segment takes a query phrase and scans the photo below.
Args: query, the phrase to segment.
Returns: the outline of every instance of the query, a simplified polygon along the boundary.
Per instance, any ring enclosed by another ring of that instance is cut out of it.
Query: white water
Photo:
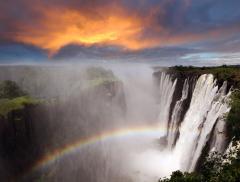
[[[162,73],[159,81],[158,96],[159,102],[157,103],[155,96],[155,92],[152,77],[152,69],[140,66],[131,68],[127,68],[115,67],[111,68],[116,76],[123,82],[127,108],[126,119],[119,118],[121,123],[109,123],[117,128],[118,124],[125,127],[136,126],[154,126],[159,123],[159,128],[156,133],[149,135],[136,134],[126,139],[107,141],[104,146],[100,147],[104,163],[96,169],[93,173],[97,177],[98,181],[114,181],[111,176],[113,171],[119,174],[119,176],[130,176],[131,180],[140,182],[149,181],[157,181],[160,177],[169,176],[174,170],[193,171],[201,154],[204,147],[208,141],[214,127],[216,124],[214,135],[215,140],[212,144],[213,149],[219,151],[224,148],[224,139],[221,133],[225,125],[223,116],[229,109],[227,103],[229,95],[226,95],[226,84],[219,90],[212,75],[203,75],[198,79],[193,91],[190,105],[182,122],[180,117],[183,111],[183,104],[189,96],[189,81],[185,80],[182,90],[176,90],[177,79],[173,80],[170,74]],[[173,107],[172,115],[170,115],[170,108],[173,101],[174,92],[181,92],[181,97]],[[166,136],[167,146],[157,143],[160,137]],[[85,160],[84,165],[89,166],[90,171],[92,166],[96,163],[90,159],[89,165]]]
[[[64,166],[64,175],[59,176],[69,176],[65,174],[78,174],[71,179],[75,179],[81,172],[77,167],[82,166],[91,176],[89,181],[116,182],[122,181],[126,182],[133,181],[141,182],[148,181],[157,181],[160,177],[169,176],[171,172],[179,169],[183,171],[193,171],[202,152],[207,142],[211,142],[210,149],[217,151],[224,152],[225,146],[225,127],[224,114],[229,111],[228,102],[228,98],[230,94],[226,94],[226,82],[219,90],[212,75],[202,75],[198,80],[192,95],[191,102],[182,122],[180,118],[183,111],[183,104],[188,96],[189,90],[189,84],[186,79],[182,90],[176,90],[177,79],[173,80],[170,75],[163,73],[161,75],[158,93],[159,101],[157,105],[152,77],[152,69],[145,66],[139,66],[133,65],[133,67],[119,66],[116,65],[110,68],[119,79],[123,81],[125,95],[127,108],[126,118],[116,117],[116,121],[111,121],[102,127],[99,123],[81,121],[76,113],[79,109],[65,108],[74,121],[75,118],[78,122],[73,125],[75,130],[78,123],[86,129],[86,133],[93,124],[101,129],[106,130],[108,125],[114,128],[123,127],[121,128],[144,126],[154,126],[161,125],[156,130],[143,133],[133,132],[130,136],[126,136],[118,138],[112,138],[87,147],[79,153],[79,160],[70,157],[69,164],[62,163]],[[62,93],[61,97],[65,98],[66,102],[83,85],[78,81],[80,75],[70,70],[71,74],[65,74],[65,68],[60,77],[52,71],[55,79],[49,79],[48,75],[42,74],[45,80],[51,81],[47,85],[55,85],[52,83],[64,77],[59,86],[55,87],[63,89],[46,89],[46,93],[55,93],[56,90]],[[170,108],[173,101],[174,92],[178,92],[182,93],[181,97],[173,107],[172,115],[170,115]],[[166,136],[167,146],[159,143],[159,137]],[[116,111],[109,107],[109,113]],[[211,133],[213,136],[213,141],[209,141]],[[131,180],[126,180],[125,175],[127,179],[131,175]],[[84,107],[84,103],[78,105]],[[99,116],[105,115],[99,112]],[[57,169],[59,174],[62,170]],[[92,100],[93,106],[96,102]],[[76,94],[76,99],[79,95],[80,94]],[[175,140],[177,144],[174,146]],[[76,170],[76,173],[71,172]],[[72,83],[73,87],[67,85],[71,85]],[[180,133],[179,137],[176,135]],[[116,181],[116,174],[118,179]]]
[[[186,79],[183,86],[182,95],[181,99],[177,101],[172,114],[169,129],[167,141],[168,143],[168,149],[172,149],[173,146],[177,136],[178,127],[178,123],[179,123],[182,110],[182,106],[183,102],[187,99],[188,94],[189,86],[188,80]]]
[[[211,151],[217,151],[221,153],[223,153],[225,149],[225,147],[227,143],[227,139],[226,132],[227,128],[226,127],[226,123],[224,117],[220,117],[217,122],[216,125],[213,136],[213,140],[212,138],[210,149],[211,147]]]
[[[175,147],[174,151],[174,155],[178,155],[180,165],[180,169],[184,171],[193,171],[204,147],[209,138],[214,125],[218,118],[222,116],[229,111],[229,107],[227,101],[230,94],[227,95],[223,92],[224,88],[218,90],[218,86],[216,86],[216,81],[214,81],[213,75],[202,75],[198,80],[195,87],[190,105],[190,106],[180,127],[180,135]]]
[[[225,113],[229,112],[230,108],[229,108],[227,103],[228,101],[228,96],[226,96],[221,93],[219,93],[220,97],[217,101],[213,101],[210,111],[209,110],[201,132],[198,142],[196,150],[195,150],[193,159],[192,164],[190,167],[190,171],[193,171],[195,168],[196,163],[200,156],[204,146],[209,139],[210,138],[210,134],[213,128],[215,123],[219,117],[222,117]],[[216,96],[218,96],[217,94]]]
[[[211,74],[200,76],[196,83],[195,87],[192,94],[190,105],[182,122],[180,116],[183,111],[183,102],[187,99],[189,92],[189,84],[188,80],[185,80],[183,87],[181,98],[176,103],[173,109],[172,116],[169,115],[171,103],[172,103],[176,84],[178,80],[172,80],[170,76],[162,72],[160,80],[159,93],[159,110],[158,121],[160,122],[161,132],[161,136],[167,136],[167,146],[162,145],[159,149],[159,151],[155,149],[152,152],[149,148],[144,152],[134,157],[135,165],[139,172],[138,176],[142,176],[136,181],[145,181],[149,179],[156,179],[159,177],[169,176],[173,170],[190,171],[188,172],[194,171],[197,163],[201,155],[204,148],[209,140],[212,132],[214,140],[209,147],[219,152],[223,152],[225,148],[225,141],[224,134],[222,133],[225,127],[224,115],[230,110],[228,102],[231,92],[226,93],[227,84],[225,82],[220,89],[218,87],[214,78]],[[177,138],[178,131],[180,136]],[[155,178],[151,178],[150,176],[155,177]]]
[[[217,120],[216,125],[213,134],[213,136],[210,147],[211,151],[217,151],[221,153],[223,153],[225,149],[225,147],[227,143],[227,139],[226,132],[227,128],[226,127],[225,116],[223,115]],[[222,86],[220,91],[224,94],[226,94],[227,88],[227,82],[225,81]],[[231,94],[231,92],[228,93]],[[229,107],[228,109],[230,109]]]
[[[160,97],[159,104],[159,111],[158,120],[161,125],[162,126],[160,127],[164,129],[164,133],[163,136],[166,136],[168,131],[168,125],[170,108],[172,101],[173,94],[175,90],[176,82],[177,84],[177,80],[176,78],[173,82],[171,79],[171,77],[163,72],[161,75],[159,89],[159,99]]]

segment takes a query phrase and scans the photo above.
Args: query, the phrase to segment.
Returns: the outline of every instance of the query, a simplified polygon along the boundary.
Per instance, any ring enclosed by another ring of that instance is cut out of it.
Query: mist
[[[209,139],[208,135],[214,130],[214,125],[222,115],[228,111],[226,89],[226,84],[219,90],[211,75],[200,77],[197,82],[188,78],[182,80],[168,73],[166,68],[160,67],[156,70],[149,64],[117,63],[113,64],[90,64],[30,65],[6,66],[1,67],[0,80],[13,80],[31,96],[40,100],[41,104],[31,108],[30,116],[31,124],[31,147],[30,152],[33,156],[33,160],[16,172],[19,180],[32,181],[42,179],[46,181],[64,181],[133,182],[156,181],[160,178],[169,176],[175,170],[189,171],[194,169],[206,143]],[[187,130],[193,118],[198,118],[198,123],[195,127],[195,135],[201,137],[201,146],[197,146],[197,141],[196,137],[191,140],[191,146],[187,147],[185,142],[189,132]],[[210,123],[203,133],[199,128],[205,121]],[[193,114],[200,105],[207,106],[197,115]],[[210,98],[203,100],[206,96],[200,94],[212,93]],[[195,151],[196,145],[198,153],[191,157],[190,153]],[[192,94],[194,99],[199,98],[198,102],[191,103]],[[217,146],[211,145],[216,148],[224,148],[221,143]],[[194,84],[203,85],[194,90]],[[13,170],[17,166],[13,160],[12,166]],[[189,157],[184,157],[185,152],[189,152]],[[195,162],[190,162],[193,157]],[[187,168],[191,164],[191,169]],[[220,137],[216,134],[215,138]],[[193,150],[188,151],[189,147]]]
[[[91,65],[87,64],[77,65],[47,65],[11,66],[4,69],[7,74],[2,73],[1,78],[4,80],[8,79],[16,81],[22,88],[32,96],[43,100],[47,100],[47,104],[43,104],[34,114],[34,125],[35,137],[40,148],[46,148],[39,153],[51,153],[51,150],[61,150],[62,146],[70,145],[76,141],[97,135],[103,135],[108,132],[115,131],[119,131],[132,130],[131,134],[122,134],[115,136],[114,132],[105,139],[98,138],[96,141],[84,147],[79,146],[56,159],[50,166],[41,166],[33,171],[29,170],[23,175],[27,179],[34,179],[41,175],[49,176],[48,181],[76,181],[84,179],[88,181],[143,181],[146,177],[159,178],[159,170],[156,169],[156,158],[161,164],[161,148],[157,141],[161,136],[161,131],[157,128],[159,124],[157,118],[159,109],[156,97],[156,89],[152,75],[153,69],[149,66],[141,64],[128,64],[99,65]],[[91,81],[87,72],[92,68],[106,71],[116,77],[117,83],[113,88],[88,88]],[[163,176],[169,173],[163,172]],[[142,162],[148,160],[148,163]]]

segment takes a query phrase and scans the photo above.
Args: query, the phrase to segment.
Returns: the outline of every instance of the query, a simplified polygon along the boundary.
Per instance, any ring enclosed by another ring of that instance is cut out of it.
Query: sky
[[[0,0],[0,63],[30,62],[34,62],[38,63],[43,61],[52,62],[70,61],[79,62],[98,60],[105,61],[122,61],[145,62],[172,65],[209,65],[232,64],[240,64],[240,0],[33,0]]]

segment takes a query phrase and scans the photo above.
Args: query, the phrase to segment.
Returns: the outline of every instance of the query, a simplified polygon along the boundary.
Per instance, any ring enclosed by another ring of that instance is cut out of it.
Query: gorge
[[[201,162],[210,152],[224,153],[231,140],[228,130],[227,121],[227,115],[231,109],[231,96],[238,83],[228,79],[221,79],[219,75],[205,70],[198,73],[179,71],[180,68],[169,68],[153,67],[137,64],[120,65],[116,64],[95,66],[88,65],[70,66],[72,65],[57,66],[1,66],[0,81],[9,80],[14,81],[30,97],[37,100],[33,102],[23,102],[21,107],[14,107],[7,110],[3,107],[15,98],[2,97],[0,110],[1,120],[1,164],[0,168],[1,179],[21,181],[66,181],[129,182],[157,181],[166,176],[170,176],[173,171],[193,172],[198,170],[201,166]],[[25,97],[24,93],[15,97]]]

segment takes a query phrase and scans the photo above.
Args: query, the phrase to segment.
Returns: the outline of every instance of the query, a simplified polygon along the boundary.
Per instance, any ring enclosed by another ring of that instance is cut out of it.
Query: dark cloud
[[[189,48],[177,47],[162,47],[146,49],[132,51],[124,49],[124,48],[116,46],[106,46],[100,45],[86,46],[76,45],[72,44],[74,45],[69,45],[64,47],[59,50],[57,54],[52,57],[52,59],[58,60],[62,60],[64,61],[72,59],[75,60],[83,60],[83,61],[87,59],[98,60],[96,59],[108,61],[112,60],[114,61],[118,60],[135,61],[147,61],[149,62],[160,61],[164,59],[168,59],[168,60],[172,59],[176,59],[191,53],[197,53],[200,51],[193,49]]]
[[[97,59],[152,59],[156,60],[160,58],[180,58],[188,54],[193,54],[201,52],[240,52],[240,39],[239,35],[240,29],[240,1],[234,0],[127,0],[34,0],[10,0],[1,2],[0,11],[0,51],[0,59],[6,59],[22,52],[21,56],[38,57],[44,57],[51,54],[53,59],[63,59],[73,57]],[[17,43],[13,47],[13,42]]]

